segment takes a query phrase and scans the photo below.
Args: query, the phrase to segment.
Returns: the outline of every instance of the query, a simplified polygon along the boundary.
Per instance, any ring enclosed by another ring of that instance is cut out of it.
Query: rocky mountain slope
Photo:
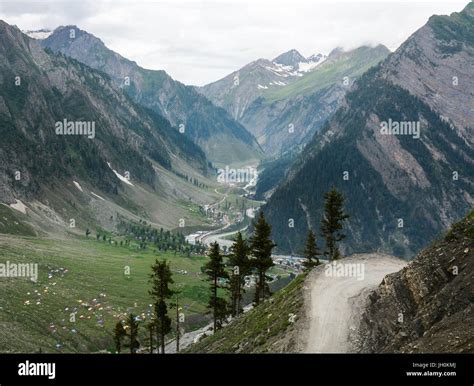
[[[442,118],[450,121],[462,137],[471,143],[473,142],[474,110],[472,106],[474,95],[473,59],[474,55],[474,30],[473,26],[474,8],[471,3],[461,12],[446,16],[432,16],[428,23],[406,41],[395,54],[391,55],[384,68],[384,75],[387,80],[408,90],[436,111]]]
[[[432,17],[426,25],[411,36],[409,40],[377,67],[370,70],[357,80],[333,116],[307,146],[288,174],[285,182],[275,192],[264,209],[275,231],[276,241],[281,251],[299,251],[309,227],[318,230],[322,212],[324,193],[334,185],[345,195],[347,212],[352,216],[347,224],[347,238],[344,243],[345,253],[377,250],[400,256],[411,256],[442,230],[461,217],[474,203],[474,145],[471,139],[474,121],[471,113],[465,108],[474,105],[474,93],[455,83],[447,86],[446,75],[452,83],[454,76],[469,86],[473,81],[473,73],[466,69],[467,62],[473,64],[473,6],[471,2],[461,13],[445,17]],[[404,127],[403,131],[387,131],[391,125]],[[295,228],[288,228],[288,219],[295,219]],[[447,42],[441,33],[434,30],[443,31],[449,36]],[[446,52],[445,45],[458,48]],[[414,60],[420,60],[416,67],[410,65]],[[436,108],[444,102],[447,106]],[[439,69],[440,75],[432,76]],[[408,75],[406,68],[412,68]]]
[[[201,147],[211,161],[227,164],[258,159],[261,155],[261,151],[253,136],[241,125],[237,122],[223,109],[215,106],[193,88],[174,80],[164,71],[147,70],[107,48],[100,39],[74,26],[63,26],[56,29],[48,38],[41,41],[42,45],[56,52],[60,52],[107,74],[111,77],[116,86],[120,87],[138,103],[151,109],[167,119],[174,126]]]
[[[35,212],[42,216],[63,227],[70,218],[76,218],[79,227],[101,219],[106,222],[118,211],[145,215],[145,211],[140,205],[150,201],[156,201],[148,206],[145,217],[156,220],[155,208],[161,200],[174,194],[163,190],[167,176],[179,180],[177,174],[188,170],[201,176],[207,173],[208,161],[200,148],[177,131],[161,116],[136,104],[111,82],[108,76],[72,59],[45,51],[37,41],[28,37],[15,27],[0,21],[0,131],[2,138],[0,145],[0,202],[16,205],[16,209],[26,213]],[[88,127],[94,130],[83,134],[78,131]]]
[[[474,211],[466,217],[455,224],[445,237],[422,251],[407,267],[396,273],[386,276],[377,289],[370,294],[355,342],[359,352],[401,352],[434,353],[474,352],[474,334],[471,327],[474,323]]]

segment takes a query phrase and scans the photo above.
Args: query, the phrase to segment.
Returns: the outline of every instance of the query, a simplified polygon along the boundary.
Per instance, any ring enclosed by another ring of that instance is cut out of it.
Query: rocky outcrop
[[[445,237],[422,251],[407,267],[396,273],[386,276],[378,288],[369,295],[366,308],[361,320],[359,330],[354,343],[358,351],[367,352],[418,352],[422,353],[459,352],[474,352],[474,332],[472,328],[474,324],[474,210],[465,219],[454,225]]]
[[[449,16],[434,16],[430,18],[429,22],[407,40],[386,62],[384,68],[387,79],[403,88],[407,89],[452,123],[462,136],[472,143],[474,142],[474,92],[474,79],[472,75],[474,52],[474,35],[472,31],[472,21],[474,17],[474,7],[471,2],[462,12],[454,13]]]

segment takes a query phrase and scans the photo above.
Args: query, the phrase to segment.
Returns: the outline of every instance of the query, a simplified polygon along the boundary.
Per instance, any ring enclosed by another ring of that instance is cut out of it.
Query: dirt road
[[[308,277],[309,305],[309,328],[307,336],[307,343],[305,352],[312,353],[342,353],[351,351],[349,340],[349,332],[357,327],[358,321],[367,296],[371,289],[378,285],[386,274],[398,271],[406,265],[405,261],[384,254],[359,254],[337,261],[342,264],[359,264],[337,269],[327,275],[326,266],[316,270]],[[345,273],[341,275],[343,268]]]

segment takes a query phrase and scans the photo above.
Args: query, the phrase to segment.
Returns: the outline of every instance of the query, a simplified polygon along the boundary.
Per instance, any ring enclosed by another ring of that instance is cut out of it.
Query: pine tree
[[[221,327],[222,323],[227,315],[228,306],[226,300],[218,296],[218,289],[221,288],[219,281],[221,279],[229,278],[228,277],[218,243],[216,241],[210,245],[210,250],[208,255],[210,259],[204,266],[204,272],[206,273],[211,284],[210,288],[211,292],[211,296],[207,307],[213,311],[213,318],[214,332]]]
[[[125,329],[121,321],[120,321],[115,325],[114,332],[114,340],[115,344],[116,352],[119,353],[121,352],[122,340],[127,334]]]
[[[343,211],[344,198],[342,194],[334,187],[324,195],[325,200],[324,211],[324,216],[321,223],[321,231],[326,243],[324,253],[330,261],[340,258],[340,254],[337,243],[346,237],[341,231],[343,228],[343,221],[350,217]]]
[[[180,312],[181,308],[179,305],[179,295],[177,292],[176,297],[176,352],[179,353],[180,347],[180,338],[181,334],[180,327],[180,315],[179,310]]]
[[[304,253],[305,260],[303,264],[305,270],[311,270],[315,266],[320,264],[319,260],[317,256],[321,254],[317,246],[315,236],[312,230],[309,230],[306,244],[305,248]]]
[[[135,316],[131,313],[128,318],[126,323],[128,332],[127,335],[129,339],[129,344],[126,346],[130,348],[130,353],[132,354],[136,353],[136,352],[140,346],[140,344],[138,340],[138,332],[139,322],[137,321]]]
[[[152,268],[153,273],[151,275],[152,289],[150,292],[154,299],[157,339],[161,349],[161,353],[165,354],[165,337],[171,330],[171,319],[168,315],[168,310],[166,300],[172,297],[175,293],[169,287],[169,285],[174,283],[169,265],[166,260],[162,261],[156,260]]]
[[[256,223],[254,223],[254,234],[251,240],[250,248],[252,256],[255,258],[251,261],[253,269],[254,267],[257,272],[257,279],[255,295],[255,302],[258,306],[260,300],[264,300],[267,295],[270,295],[270,291],[267,282],[267,277],[266,273],[268,269],[274,265],[273,261],[271,257],[272,249],[276,246],[271,239],[271,227],[265,220],[263,212],[260,211],[259,217]]]
[[[156,327],[156,322],[155,320],[151,320],[146,326],[147,329],[149,334],[149,338],[148,338],[150,350],[150,354],[153,354],[153,334],[155,333]]]
[[[242,310],[241,303],[244,291],[245,277],[250,271],[250,261],[248,257],[249,249],[247,243],[243,238],[241,232],[238,232],[233,244],[230,249],[231,253],[229,257],[228,263],[231,268],[232,272],[230,279],[231,305],[231,310],[232,316],[238,316]]]

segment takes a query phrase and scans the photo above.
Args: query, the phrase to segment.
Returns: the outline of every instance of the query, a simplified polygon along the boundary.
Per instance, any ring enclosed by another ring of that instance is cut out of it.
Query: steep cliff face
[[[364,352],[474,352],[474,333],[472,327],[474,323],[474,210],[467,217],[453,226],[444,239],[435,243],[421,252],[413,262],[399,272],[386,276],[378,288],[370,294],[365,311],[362,318],[358,335],[355,339],[355,345],[358,350]]]
[[[434,16],[430,18],[429,22],[407,40],[386,62],[384,68],[386,78],[395,84],[409,90],[441,115],[445,119],[450,121],[459,131],[461,136],[472,143],[474,139],[474,111],[472,107],[474,103],[474,79],[472,75],[474,62],[474,31],[473,27],[474,7],[471,2],[462,12],[454,13],[449,16]]]

